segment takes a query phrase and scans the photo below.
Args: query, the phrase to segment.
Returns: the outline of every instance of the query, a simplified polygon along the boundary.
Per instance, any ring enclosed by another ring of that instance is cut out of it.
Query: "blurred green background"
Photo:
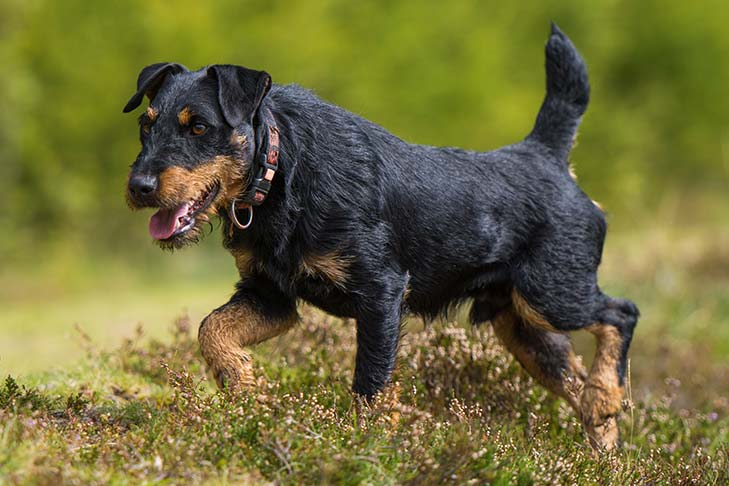
[[[543,48],[552,18],[571,37],[587,61],[593,92],[573,158],[582,187],[608,210],[612,230],[607,245],[603,279],[609,292],[630,294],[642,305],[644,318],[637,340],[648,350],[675,342],[684,351],[704,346],[724,363],[729,352],[729,130],[729,4],[725,1],[627,0],[490,2],[322,1],[119,2],[0,0],[0,209],[0,225],[6,231],[0,241],[0,373],[34,371],[73,360],[77,354],[75,323],[102,344],[118,341],[141,321],[150,334],[164,332],[174,316],[187,310],[194,320],[225,301],[236,278],[231,259],[220,247],[217,233],[198,247],[173,254],[159,252],[147,235],[147,214],[128,212],[123,198],[126,173],[138,150],[136,116],[121,113],[143,65],[170,60],[195,68],[212,63],[234,63],[268,71],[277,83],[299,83],[326,99],[377,122],[408,141],[486,150],[519,140],[530,131],[544,92]]]

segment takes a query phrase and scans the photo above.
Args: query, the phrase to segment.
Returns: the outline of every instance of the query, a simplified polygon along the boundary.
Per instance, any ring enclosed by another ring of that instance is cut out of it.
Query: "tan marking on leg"
[[[323,278],[330,281],[340,288],[344,288],[348,277],[347,269],[351,263],[350,259],[335,252],[323,255],[306,255],[303,259],[300,268],[300,273],[307,276]]]
[[[178,120],[180,124],[184,126],[189,124],[192,118],[193,114],[189,107],[184,107],[178,114]]]
[[[518,291],[514,287],[511,294],[513,307],[516,312],[516,314],[533,326],[543,329],[550,332],[560,332],[555,328],[539,313],[529,305],[529,304]]]
[[[542,326],[534,326],[530,329],[519,330],[519,326],[529,326],[530,324],[523,321],[511,310],[506,310],[499,314],[492,322],[495,333],[504,345],[514,356],[529,374],[533,377],[543,386],[558,396],[564,398],[578,414],[580,410],[579,400],[586,372],[579,357],[570,348],[567,354],[562,355],[564,369],[559,376],[554,370],[546,369],[543,362],[539,362],[539,355],[550,352],[560,352],[559,348],[549,349],[547,340],[549,331],[545,331]],[[541,332],[545,337],[545,342],[540,342],[539,336]],[[519,332],[528,332],[530,336],[525,336]],[[559,333],[560,338],[565,339],[564,335]]]
[[[146,115],[148,119],[150,122],[154,122],[158,116],[158,111],[154,108],[152,106],[148,106],[146,110]]]
[[[600,211],[604,213],[605,212],[603,206],[598,202],[594,200],[592,200],[592,202]]]
[[[619,379],[617,369],[621,354],[622,338],[620,331],[615,326],[597,323],[584,328],[596,336],[597,342],[597,349],[593,364],[585,384],[585,388],[581,400],[581,408],[582,420],[592,446],[598,449],[610,450],[617,446],[619,438],[619,432],[617,422],[617,417],[622,408],[622,399],[624,395],[624,388],[619,385]]]
[[[250,355],[245,351],[244,347],[256,344],[282,334],[293,326],[298,318],[296,312],[292,312],[287,318],[275,321],[268,320],[257,312],[248,303],[236,303],[232,302],[212,312],[204,319],[199,329],[198,338],[203,356],[211,370],[220,389],[227,387],[235,389],[253,387],[255,383]]]

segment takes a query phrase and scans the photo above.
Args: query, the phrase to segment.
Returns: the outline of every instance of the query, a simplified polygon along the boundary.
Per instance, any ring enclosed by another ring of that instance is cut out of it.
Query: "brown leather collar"
[[[229,208],[230,217],[234,226],[240,229],[246,229],[251,225],[253,218],[253,206],[257,206],[263,203],[271,188],[273,179],[278,168],[279,146],[280,142],[279,131],[272,113],[267,107],[261,111],[262,122],[265,127],[265,138],[254,158],[256,164],[253,168],[254,177],[241,197],[234,198]],[[237,216],[237,211],[245,211],[246,215],[242,224]],[[230,231],[232,236],[233,226],[230,226]]]

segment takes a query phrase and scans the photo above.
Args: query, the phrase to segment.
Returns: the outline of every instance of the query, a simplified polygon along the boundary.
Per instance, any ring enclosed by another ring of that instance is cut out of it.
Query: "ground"
[[[142,286],[139,295],[113,294],[121,303],[134,296],[140,307],[128,309],[127,339],[99,339],[99,330],[85,316],[102,315],[99,292],[74,304],[68,296],[44,298],[45,305],[18,297],[4,307],[8,318],[1,325],[0,367],[11,370],[0,381],[0,484],[184,483],[389,484],[393,483],[514,484],[595,483],[728,484],[729,475],[729,225],[696,221],[667,209],[652,223],[619,226],[608,239],[601,279],[608,294],[630,296],[643,311],[631,352],[629,395],[621,422],[623,448],[596,458],[587,445],[579,423],[567,406],[537,386],[503,350],[487,326],[474,329],[464,325],[460,315],[426,326],[420,320],[410,319],[400,350],[394,385],[372,408],[358,407],[349,390],[354,363],[354,324],[327,316],[313,308],[301,307],[302,323],[294,331],[254,349],[259,382],[258,395],[232,397],[218,393],[203,370],[194,334],[203,310],[225,300],[229,282],[217,277],[192,303],[174,305],[196,283],[183,282],[164,290]],[[590,336],[574,335],[588,365],[593,348]],[[55,347],[31,349],[37,335]],[[141,325],[138,334],[130,331],[138,314]],[[79,316],[80,329],[73,332],[73,313]],[[72,334],[79,345],[58,336]]]

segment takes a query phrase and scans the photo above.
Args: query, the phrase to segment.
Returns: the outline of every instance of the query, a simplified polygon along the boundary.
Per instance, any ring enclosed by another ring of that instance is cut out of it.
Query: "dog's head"
[[[230,65],[216,65],[193,72],[178,64],[160,63],[145,67],[138,76],[137,91],[124,108],[125,113],[138,107],[146,96],[151,101],[139,120],[142,149],[131,168],[127,185],[127,202],[132,209],[151,207],[160,209],[150,218],[149,233],[164,248],[178,248],[199,238],[204,224],[216,213],[222,209],[246,187],[255,151],[254,134],[254,119],[271,85],[271,78],[267,73]]]

